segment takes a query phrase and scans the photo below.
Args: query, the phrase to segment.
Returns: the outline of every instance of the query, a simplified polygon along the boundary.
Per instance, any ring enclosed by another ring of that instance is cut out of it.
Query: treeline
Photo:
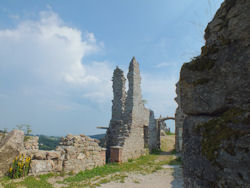
[[[39,141],[39,149],[42,150],[53,150],[58,146],[61,139],[61,137],[49,136],[41,135],[37,135],[39,138],[38,143]]]

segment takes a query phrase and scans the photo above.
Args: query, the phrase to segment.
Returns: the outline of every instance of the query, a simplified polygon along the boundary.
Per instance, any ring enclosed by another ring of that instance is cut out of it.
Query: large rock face
[[[206,43],[202,50],[201,55],[195,58],[189,63],[184,64],[181,70],[179,83],[180,87],[181,104],[181,108],[187,116],[184,121],[183,134],[183,164],[185,187],[200,187],[204,188],[213,187],[250,187],[250,0],[225,0],[216,14],[213,20],[207,26],[205,35]]]
[[[8,170],[14,158],[19,155],[19,154],[23,148],[23,144],[24,134],[22,131],[16,130],[14,130],[9,133],[3,138],[1,139],[0,148],[0,177],[4,175]]]
[[[176,152],[181,152],[183,147],[182,148],[183,142],[183,126],[184,120],[186,116],[181,108],[180,101],[180,92],[179,83],[177,83],[176,86],[176,91],[177,97],[175,99],[178,105],[178,106],[175,113],[175,148]]]

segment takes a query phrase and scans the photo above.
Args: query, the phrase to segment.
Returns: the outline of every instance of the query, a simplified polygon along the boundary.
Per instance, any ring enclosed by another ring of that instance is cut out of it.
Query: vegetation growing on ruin
[[[245,135],[250,134],[250,130],[238,130],[229,126],[231,124],[238,124],[246,122],[249,117],[249,116],[245,117],[243,116],[245,112],[245,111],[241,109],[234,108],[225,112],[220,116],[210,120],[208,122],[198,125],[196,128],[197,133],[201,133],[202,135],[202,153],[208,160],[212,162],[212,164],[217,165],[216,160],[218,156],[218,151],[223,148],[221,148],[222,146],[221,145],[224,140],[237,139]],[[224,149],[229,153],[233,155],[234,154],[235,154],[234,148],[229,145],[231,144],[228,144]]]
[[[200,56],[193,58],[191,62],[186,64],[187,68],[192,71],[200,71],[211,70],[209,69],[213,68],[214,64],[215,64],[214,60],[207,58],[209,57],[203,56]]]

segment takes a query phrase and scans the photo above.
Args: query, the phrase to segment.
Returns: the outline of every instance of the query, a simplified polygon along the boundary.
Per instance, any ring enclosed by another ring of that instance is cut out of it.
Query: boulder
[[[7,136],[3,138],[0,144],[0,176],[2,176],[6,173],[7,173],[10,166],[14,158],[19,155],[23,148],[24,133],[22,131],[16,130],[14,130],[7,134]]]

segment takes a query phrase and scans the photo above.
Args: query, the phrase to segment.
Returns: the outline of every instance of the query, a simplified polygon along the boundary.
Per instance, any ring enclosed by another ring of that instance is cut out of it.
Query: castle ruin
[[[125,79],[123,71],[117,67],[114,71],[113,78],[113,92],[114,98],[112,102],[112,118],[110,121],[109,127],[107,131],[107,158],[112,162],[122,162],[126,161],[131,158],[137,158],[140,156],[145,154],[154,149],[159,148],[159,139],[157,139],[157,130],[156,121],[154,117],[154,112],[144,107],[141,91],[141,78],[140,74],[139,65],[135,58],[133,57],[130,63],[129,67],[129,71],[127,77],[129,84],[128,92],[126,93],[125,85],[126,79]]]

